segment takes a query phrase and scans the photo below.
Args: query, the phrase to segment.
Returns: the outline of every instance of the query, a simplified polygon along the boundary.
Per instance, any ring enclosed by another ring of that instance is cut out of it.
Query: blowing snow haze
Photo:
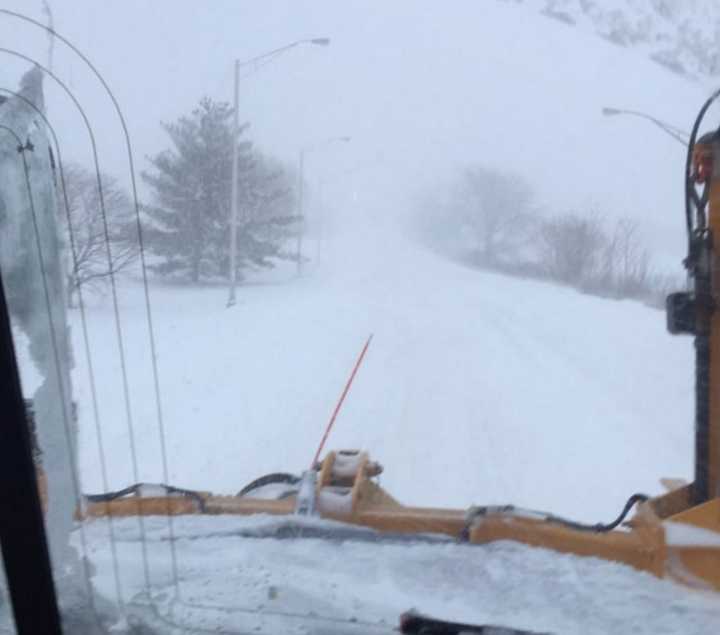
[[[444,8],[433,2],[399,2],[373,5],[366,2],[215,2],[208,4],[172,1],[107,3],[52,1],[55,27],[89,55],[114,90],[128,120],[140,170],[146,168],[145,157],[166,148],[167,138],[160,126],[190,111],[202,96],[232,102],[232,60],[244,60],[301,38],[330,37],[330,47],[302,46],[256,71],[244,68],[240,86],[240,118],[250,123],[251,138],[260,148],[294,164],[299,148],[339,134],[353,137],[348,147],[331,146],[308,157],[308,179],[311,186],[324,179],[323,196],[336,217],[343,214],[363,224],[407,215],[432,185],[445,183],[467,164],[481,164],[521,174],[535,191],[538,206],[551,212],[592,208],[607,216],[629,216],[642,220],[647,242],[664,270],[678,270],[683,253],[681,206],[683,148],[644,121],[601,116],[604,105],[643,111],[686,129],[712,84],[713,65],[683,53],[682,29],[697,23],[702,29],[717,12],[712,2],[659,3],[647,0],[586,9],[580,2],[458,2]],[[127,168],[117,124],[109,102],[87,70],[61,46],[54,46],[53,68],[76,92],[95,127],[103,170],[127,181]],[[48,82],[49,104],[55,121],[62,121],[62,142],[66,155],[89,165],[89,144],[78,115],[58,89]],[[5,16],[0,23],[4,46],[47,59],[45,37]],[[26,64],[5,54],[0,75],[5,86],[13,87]],[[40,3],[9,1],[3,5],[45,19]],[[665,41],[674,58],[655,43]]]
[[[411,605],[449,619],[559,634],[624,632],[716,634],[720,616],[717,597],[693,593],[668,575],[679,548],[699,547],[718,558],[717,538],[700,522],[642,516],[664,491],[659,479],[712,482],[711,428],[694,416],[695,386],[706,386],[690,338],[670,337],[661,307],[668,292],[685,288],[685,140],[700,107],[720,81],[720,5],[714,0],[485,0],[479,1],[193,0],[4,0],[0,13],[0,126],[14,126],[23,148],[0,138],[0,263],[12,286],[10,311],[26,406],[35,416],[37,474],[49,480],[47,520],[62,611],[73,633],[130,632],[132,619],[191,632],[385,633]],[[509,531],[534,521],[579,541],[561,552],[476,537],[490,523]],[[134,182],[120,122],[98,79],[63,43],[7,12],[23,12],[71,40],[101,72],[123,111],[134,152]],[[30,86],[59,139],[52,152],[36,111],[11,93]],[[691,573],[715,585],[718,576],[700,551]],[[0,635],[11,629],[9,605],[0,588]],[[157,513],[158,504],[181,511],[176,525]],[[651,526],[621,526],[623,508]],[[55,362],[65,374],[64,391],[52,389]],[[44,240],[32,242],[34,200]],[[61,80],[86,112],[84,118],[53,75]],[[91,516],[119,509],[115,524]],[[713,105],[701,134],[720,119]],[[606,537],[625,551],[601,552]],[[43,270],[52,272],[50,292],[41,286]],[[238,69],[238,109],[234,109],[234,68]],[[327,445],[317,446],[333,412]],[[345,448],[367,450],[365,454],[327,454]],[[522,511],[475,506],[509,503]],[[709,459],[693,461],[703,442]],[[317,507],[317,518],[294,513]],[[57,423],[62,400],[66,431]],[[53,313],[55,330],[41,333]]]

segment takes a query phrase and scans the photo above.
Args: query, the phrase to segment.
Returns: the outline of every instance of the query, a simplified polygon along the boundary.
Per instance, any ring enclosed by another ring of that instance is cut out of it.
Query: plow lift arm
[[[673,334],[690,334],[695,336],[695,458],[694,481],[685,490],[686,503],[697,505],[720,496],[720,388],[720,264],[720,138],[720,128],[697,138],[700,126],[708,108],[720,94],[719,90],[706,102],[696,120],[689,143],[686,164],[685,199],[686,224],[688,235],[688,254],[685,263],[692,286],[690,291],[670,294],[666,300],[668,331]]]

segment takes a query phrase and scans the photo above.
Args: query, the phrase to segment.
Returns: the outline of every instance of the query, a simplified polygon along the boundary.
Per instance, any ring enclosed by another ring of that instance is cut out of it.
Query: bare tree
[[[539,232],[539,242],[541,266],[549,277],[571,285],[583,285],[597,276],[602,267],[603,249],[607,246],[607,241],[600,217],[595,213],[585,216],[574,213],[567,213],[544,221]]]
[[[640,240],[638,224],[633,220],[625,218],[619,220],[616,224],[613,239],[615,255],[615,266],[613,286],[615,291],[623,297],[636,297],[643,294],[649,286],[650,264],[650,258],[647,250],[643,248]]]
[[[125,269],[135,261],[139,252],[135,229],[132,204],[129,197],[119,186],[115,178],[106,174],[101,174],[104,208],[101,204],[96,174],[80,165],[70,164],[64,167],[64,180],[68,209],[64,207],[65,197],[59,196],[62,203],[60,207],[61,221],[66,232],[71,231],[75,250],[68,267],[67,292],[68,306],[73,307],[76,293],[80,287],[98,290],[105,284],[109,275]]]
[[[586,286],[592,287],[594,291],[619,297],[640,298],[650,292],[651,283],[650,278],[650,259],[648,251],[643,247],[640,236],[638,224],[633,220],[628,218],[621,218],[615,224],[612,233],[604,233],[604,244],[601,251],[600,260],[597,270],[591,280],[586,281]]]
[[[501,260],[514,257],[517,249],[527,239],[527,227],[532,215],[532,190],[525,180],[520,176],[480,166],[473,166],[465,170],[456,188],[454,198],[451,204],[457,218],[474,239],[477,259],[486,264],[493,264]]]
[[[589,292],[617,297],[642,299],[652,292],[653,283],[651,279],[650,256],[642,244],[638,224],[632,219],[620,218],[610,232],[606,231],[606,224],[596,211],[585,215],[570,213],[554,217],[543,222],[540,234],[540,265],[546,275],[555,280],[580,287]]]

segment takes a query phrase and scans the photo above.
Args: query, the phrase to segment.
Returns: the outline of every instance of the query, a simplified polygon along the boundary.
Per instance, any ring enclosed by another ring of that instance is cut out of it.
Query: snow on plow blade
[[[476,545],[508,540],[565,553],[599,558],[624,564],[659,577],[668,577],[694,587],[720,590],[720,499],[714,499],[701,505],[692,506],[692,483],[655,499],[637,498],[641,501],[634,516],[620,527],[624,516],[636,501],[631,498],[619,518],[610,525],[584,525],[543,513],[506,506],[463,509],[449,509],[403,506],[373,480],[383,469],[364,452],[351,450],[329,453],[316,469],[313,507],[317,516],[344,523],[344,536],[353,527],[370,529],[376,538],[444,536]],[[114,493],[86,497],[84,509],[78,511],[78,518],[113,516],[212,514],[240,515],[265,514],[284,516],[299,523],[297,496],[298,478],[285,474],[260,478],[235,496],[223,496],[171,487],[139,485]],[[281,493],[263,499],[260,489],[282,484]]]

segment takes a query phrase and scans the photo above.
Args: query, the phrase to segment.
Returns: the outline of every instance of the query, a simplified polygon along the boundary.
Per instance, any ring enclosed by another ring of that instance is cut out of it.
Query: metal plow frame
[[[316,491],[317,513],[320,517],[374,530],[389,537],[439,534],[448,538],[478,544],[509,540],[566,553],[600,558],[625,564],[660,577],[667,577],[691,586],[720,591],[720,498],[695,506],[690,505],[692,486],[687,486],[641,504],[627,527],[607,532],[572,529],[542,514],[507,508],[490,508],[479,515],[475,509],[449,509],[403,506],[371,479],[383,469],[371,460],[365,451],[329,452],[319,466]],[[292,517],[296,511],[297,496],[276,500],[194,493],[198,496],[129,496],[110,501],[89,503],[77,514],[82,518],[95,518],[108,516],[220,514],[231,515],[265,514]],[[708,537],[717,536],[706,544],[670,544],[666,538],[665,521],[694,527]],[[353,474],[337,467],[341,457],[353,457]]]

